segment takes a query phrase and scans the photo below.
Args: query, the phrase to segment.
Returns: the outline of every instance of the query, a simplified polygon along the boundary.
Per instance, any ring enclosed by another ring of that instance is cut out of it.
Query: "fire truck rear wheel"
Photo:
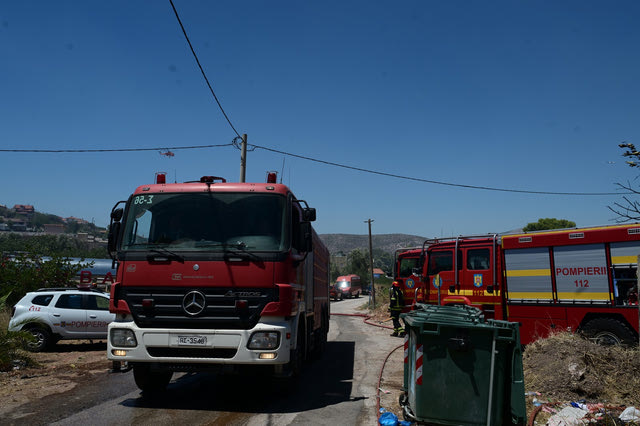
[[[595,318],[586,323],[583,329],[583,334],[589,339],[601,345],[631,345],[635,343],[637,338],[631,329],[626,324],[619,320],[614,318],[604,318]]]
[[[144,392],[150,394],[161,392],[165,390],[171,379],[173,374],[171,371],[152,371],[148,366],[142,365],[135,365],[133,368],[134,378],[136,385]]]

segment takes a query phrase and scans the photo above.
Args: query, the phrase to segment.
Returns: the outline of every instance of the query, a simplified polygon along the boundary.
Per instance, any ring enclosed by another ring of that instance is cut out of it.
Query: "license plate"
[[[207,337],[205,336],[178,336],[178,345],[191,346],[206,346],[207,341]]]

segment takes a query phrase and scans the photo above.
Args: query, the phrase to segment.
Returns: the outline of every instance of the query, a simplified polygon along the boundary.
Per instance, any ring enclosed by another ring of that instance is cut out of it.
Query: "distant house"
[[[45,234],[63,234],[64,232],[64,225],[62,224],[45,224],[43,225],[44,229]]]
[[[83,219],[70,216],[72,217],[65,218],[64,221],[68,223],[75,222],[79,224],[88,224],[89,222]]]
[[[373,271],[374,278],[380,278],[381,276],[385,276],[385,274],[383,270],[379,268],[374,268]]]
[[[342,253],[336,253],[338,254],[331,255],[330,261],[332,265],[334,265],[339,269],[341,269],[345,267],[347,263],[347,256]]]
[[[0,223],[0,231],[9,231],[10,229],[8,225],[9,224],[4,223]]]
[[[23,232],[27,230],[27,222],[22,218],[6,218],[6,223],[10,223],[10,227],[12,231],[14,231]]]
[[[18,215],[22,217],[22,219],[25,223],[25,227],[27,223],[31,223],[35,214],[35,208],[31,205],[22,205],[16,204],[13,208],[14,212]]]

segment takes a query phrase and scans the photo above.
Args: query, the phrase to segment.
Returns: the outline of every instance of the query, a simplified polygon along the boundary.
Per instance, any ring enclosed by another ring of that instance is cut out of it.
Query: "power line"
[[[0,152],[32,153],[82,153],[105,152],[123,152],[146,151],[171,150],[203,149],[210,148],[232,146],[232,142],[227,144],[205,145],[170,147],[142,148],[125,148],[103,149],[0,149]]]
[[[177,11],[172,0],[169,0],[174,12],[180,26],[193,55],[202,74],[208,86],[210,91],[219,107],[219,108],[230,126],[238,137],[240,137],[240,135],[231,122],[229,118],[223,108],[210,83],[202,67],[195,51],[192,45],[184,27],[181,21]]]
[[[446,186],[490,191],[516,193],[544,195],[589,196],[618,196],[628,194],[634,194],[631,192],[604,192],[600,193],[578,192],[562,192],[542,191],[524,190],[462,184],[419,178],[378,171],[355,166],[351,166],[292,153],[254,144],[250,144],[252,150],[259,149],[292,157],[323,164],[361,172],[400,179]],[[35,153],[78,153],[111,152],[153,151],[168,150],[181,150],[215,148],[229,146],[233,146],[239,149],[238,138],[234,138],[232,142],[227,144],[164,147],[148,148],[126,148],[104,149],[0,149],[0,152]]]
[[[316,159],[309,157],[257,145],[250,144],[256,148],[276,153],[319,163],[347,169],[373,174],[406,180],[454,187],[492,191],[503,192],[531,194],[546,195],[586,196],[609,196],[614,195],[618,196],[624,193],[597,193],[575,192],[557,192],[543,191],[523,190],[461,184],[411,177],[351,166],[323,160]]]

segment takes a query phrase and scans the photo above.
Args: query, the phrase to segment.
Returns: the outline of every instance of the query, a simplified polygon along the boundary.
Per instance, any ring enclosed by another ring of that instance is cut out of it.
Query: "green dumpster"
[[[414,421],[442,425],[486,425],[525,424],[526,414],[521,350],[518,324],[505,321],[486,320],[479,309],[468,306],[453,306],[419,305],[418,309],[402,315],[409,338],[406,352],[405,375],[405,394],[401,398],[405,419]]]

